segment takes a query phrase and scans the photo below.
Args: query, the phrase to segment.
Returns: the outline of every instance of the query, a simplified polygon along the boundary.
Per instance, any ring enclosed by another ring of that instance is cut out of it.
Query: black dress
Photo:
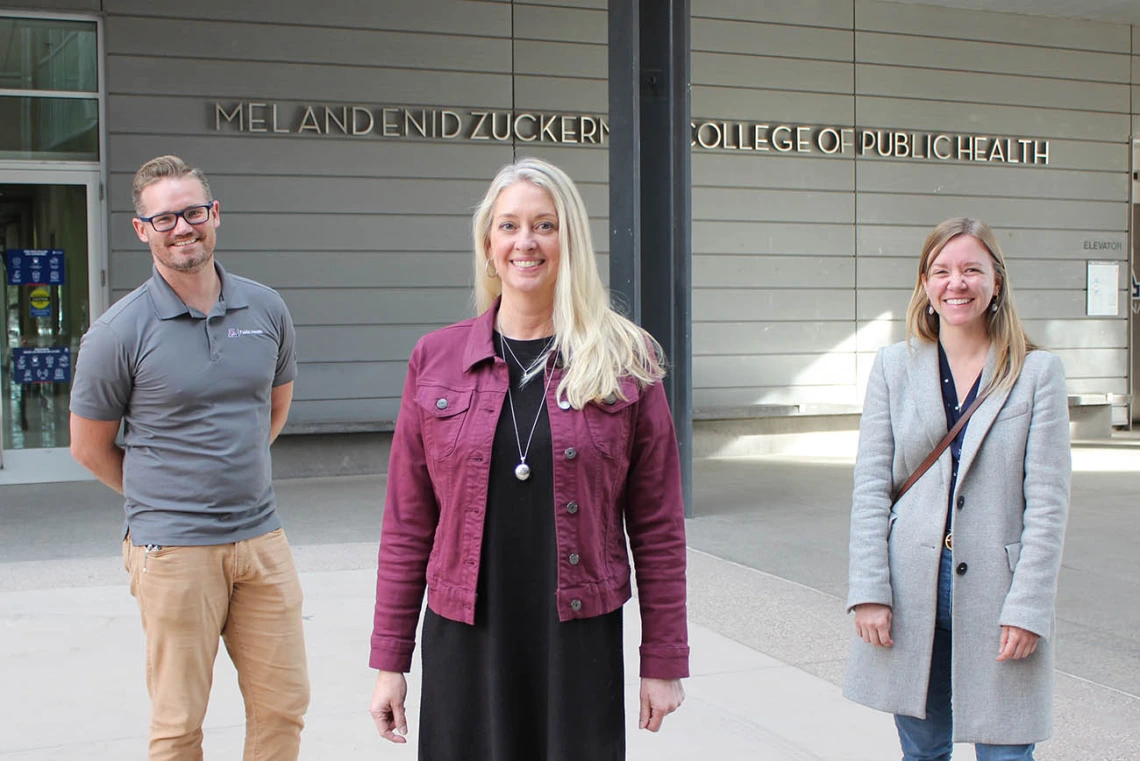
[[[520,444],[525,450],[532,423],[535,428],[526,458],[532,473],[527,481],[517,479],[514,471],[520,460],[510,402],[505,400],[494,438],[474,626],[445,619],[427,610],[422,637],[423,682],[419,732],[420,761],[620,761],[625,758],[624,701],[621,609],[603,616],[560,623],[556,608],[557,565],[554,523],[552,443],[542,373],[520,389],[521,368],[507,352],[513,402]],[[546,347],[548,340],[507,341],[520,362],[527,365]],[[502,355],[499,333],[493,334],[496,353]]]

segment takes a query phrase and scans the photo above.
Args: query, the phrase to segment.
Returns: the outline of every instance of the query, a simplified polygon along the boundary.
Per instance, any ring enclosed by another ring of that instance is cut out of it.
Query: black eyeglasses
[[[213,202],[207,204],[191,206],[177,212],[165,212],[148,217],[137,217],[140,221],[150,223],[156,232],[166,232],[175,228],[180,217],[193,226],[201,225],[209,219],[213,206]]]

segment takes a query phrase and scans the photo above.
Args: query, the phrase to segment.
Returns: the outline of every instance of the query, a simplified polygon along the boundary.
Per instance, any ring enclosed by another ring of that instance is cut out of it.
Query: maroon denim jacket
[[[508,366],[493,353],[492,332],[497,305],[481,316],[428,334],[419,341],[412,353],[392,445],[380,548],[370,663],[373,668],[406,673],[410,668],[425,582],[430,609],[448,619],[473,624],[493,437],[509,383]],[[558,564],[557,607],[560,621],[597,616],[619,609],[631,596],[630,571],[623,519],[634,561],[642,621],[641,670],[642,677],[673,678],[688,676],[686,605],[686,552],[678,450],[667,400],[660,382],[641,390],[631,378],[622,383],[625,399],[589,404],[581,411],[557,404],[556,390],[562,370],[555,367],[547,398],[554,457],[554,506]]]

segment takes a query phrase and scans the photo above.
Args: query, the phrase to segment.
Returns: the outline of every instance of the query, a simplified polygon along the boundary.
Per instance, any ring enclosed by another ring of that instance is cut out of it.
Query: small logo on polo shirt
[[[227,334],[229,338],[234,338],[252,335],[262,335],[266,332],[261,329],[247,329],[229,328]]]

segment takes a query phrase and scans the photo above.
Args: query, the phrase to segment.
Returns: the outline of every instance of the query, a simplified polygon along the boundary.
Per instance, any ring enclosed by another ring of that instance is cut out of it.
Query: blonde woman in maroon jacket
[[[500,170],[473,219],[477,317],[426,335],[412,352],[393,444],[380,550],[370,664],[379,671],[370,711],[383,738],[404,743],[406,683],[425,586],[428,604],[422,632],[423,685],[419,734],[419,758],[431,761],[618,761],[625,758],[621,607],[632,596],[626,534],[637,574],[642,629],[639,727],[655,731],[684,698],[680,678],[688,676],[684,522],[676,438],[664,390],[661,348],[646,332],[612,310],[598,273],[584,205],[570,177],[547,162],[528,158]]]

